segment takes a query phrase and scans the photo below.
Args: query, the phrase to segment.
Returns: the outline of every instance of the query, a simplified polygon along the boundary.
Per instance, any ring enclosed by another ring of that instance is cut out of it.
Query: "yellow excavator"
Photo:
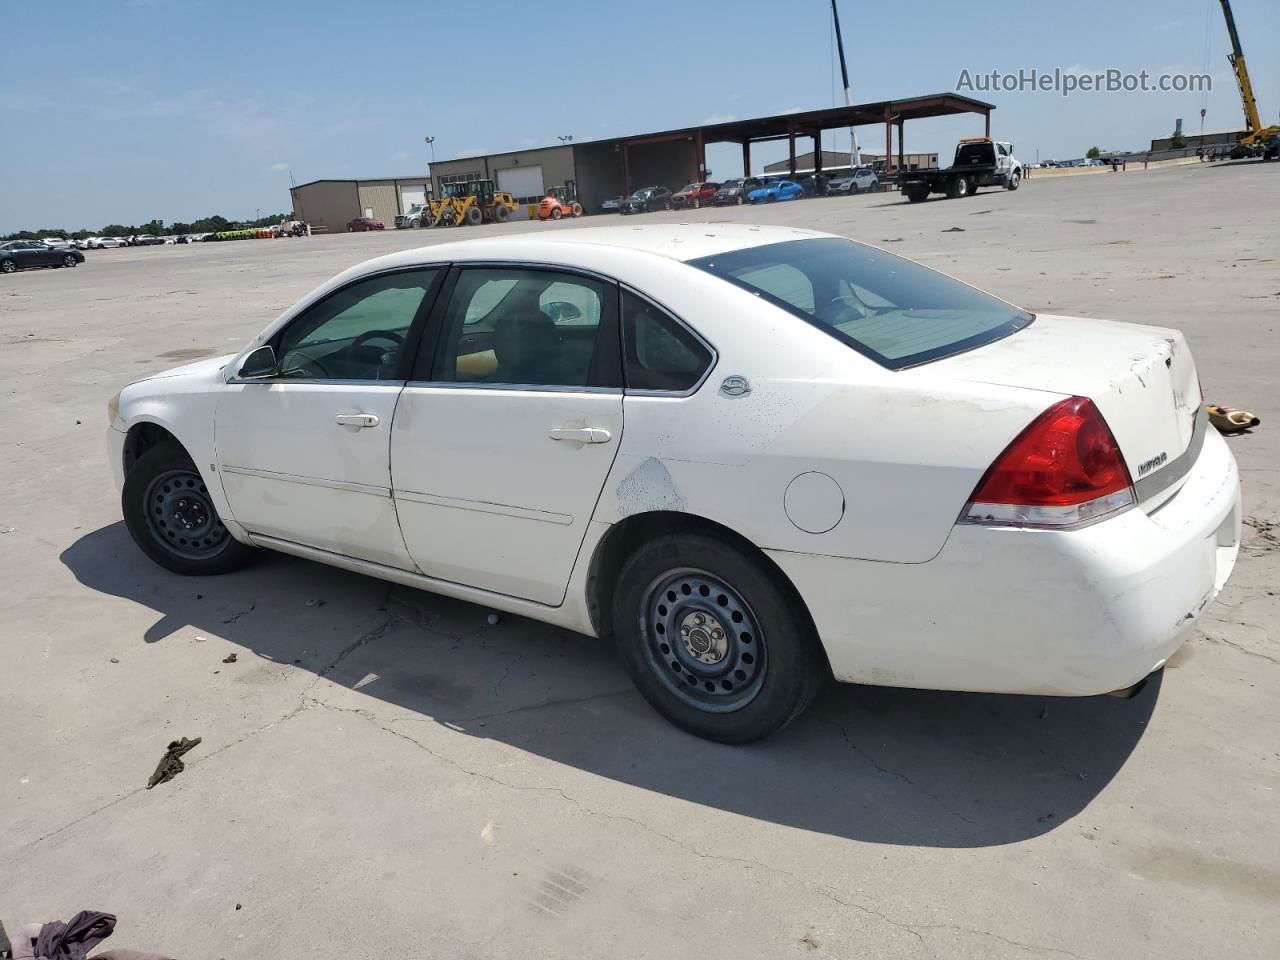
[[[1250,80],[1229,0],[1220,0],[1233,50],[1228,57],[1238,84],[1245,116],[1246,132],[1238,142],[1237,150],[1233,150],[1232,156],[1236,158],[1238,150],[1240,156],[1261,155],[1270,139],[1280,136],[1280,126],[1274,125],[1263,128]]]
[[[507,222],[518,207],[510,193],[496,190],[493,180],[476,180],[460,183],[443,184],[441,198],[430,202],[429,207],[433,226],[477,225],[483,222]]]

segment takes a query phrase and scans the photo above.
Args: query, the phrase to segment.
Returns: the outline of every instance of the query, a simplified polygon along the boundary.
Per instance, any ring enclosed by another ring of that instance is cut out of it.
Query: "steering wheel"
[[[371,330],[357,336],[349,345],[349,349],[354,351],[362,347],[369,341],[377,339],[384,339],[392,342],[393,348],[397,351],[403,346],[404,338],[401,334],[391,330]]]

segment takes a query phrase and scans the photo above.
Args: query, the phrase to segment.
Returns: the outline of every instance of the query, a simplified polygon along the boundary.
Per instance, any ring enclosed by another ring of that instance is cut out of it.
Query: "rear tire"
[[[233,539],[222,523],[197,468],[182,447],[168,443],[148,449],[136,462],[125,478],[122,496],[122,509],[126,525],[134,541],[144,553],[159,565],[175,573],[188,576],[215,575],[230,572],[243,566],[253,554],[253,550]]]
[[[554,207],[551,211],[550,215],[551,219],[558,221],[562,218],[562,212],[559,207]]]
[[[494,210],[494,221],[498,223],[504,223],[509,221],[511,214],[511,209],[501,204],[496,204]]]
[[[0,273],[9,274],[13,273],[17,270],[17,265],[15,261],[11,259],[0,260]]]
[[[578,218],[582,216],[583,212],[583,207],[578,203],[576,202],[572,204],[571,210],[573,218]]]
[[[796,597],[761,562],[719,538],[702,534],[669,534],[640,546],[621,568],[611,614],[616,643],[635,684],[647,701],[673,724],[700,737],[726,743],[746,743],[766,737],[784,727],[804,711],[830,675],[813,629]]]

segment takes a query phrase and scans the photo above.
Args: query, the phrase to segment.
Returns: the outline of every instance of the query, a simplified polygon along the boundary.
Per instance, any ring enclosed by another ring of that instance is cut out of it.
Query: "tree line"
[[[136,234],[175,235],[206,233],[271,226],[291,217],[289,213],[279,213],[251,221],[233,221],[217,215],[204,218],[189,223],[177,222],[166,224],[161,220],[155,220],[139,225],[108,224],[100,230],[81,229],[73,231],[51,228],[32,230],[23,230],[0,236],[0,240],[59,238],[84,239],[92,236],[113,237],[128,237]]]

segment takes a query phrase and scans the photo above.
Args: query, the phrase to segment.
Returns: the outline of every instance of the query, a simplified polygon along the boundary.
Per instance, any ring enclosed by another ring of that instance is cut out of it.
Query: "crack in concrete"
[[[822,722],[839,730],[848,747],[872,765],[874,769],[883,774],[897,778],[910,786],[922,795],[933,801],[938,807],[948,814],[973,827],[979,827],[978,823],[969,817],[951,807],[940,798],[904,774],[884,766],[873,756],[855,743],[844,725],[825,716],[817,711],[813,714]]]
[[[1251,649],[1236,641],[1231,640],[1224,637],[1220,637],[1216,640],[1233,648],[1246,655],[1262,659],[1267,661],[1273,664],[1280,665],[1280,659]]]
[[[766,873],[783,878],[838,905],[856,910],[911,935],[932,954],[937,955],[925,940],[924,932],[947,931],[991,938],[1006,944],[1030,951],[1067,956],[1080,960],[1088,959],[1070,950],[1027,943],[989,931],[950,924],[923,924],[899,920],[881,911],[842,895],[827,885],[815,882],[783,868],[754,859],[707,852],[688,842],[631,816],[598,810],[569,794],[562,787],[512,783],[487,773],[468,767],[411,736],[385,725],[369,712],[358,708],[338,707],[312,699],[319,708],[358,715],[378,729],[408,743],[466,776],[474,777],[511,790],[549,794],[557,796],[591,817],[629,824],[701,859],[758,868]],[[872,758],[867,758],[880,769]]]

